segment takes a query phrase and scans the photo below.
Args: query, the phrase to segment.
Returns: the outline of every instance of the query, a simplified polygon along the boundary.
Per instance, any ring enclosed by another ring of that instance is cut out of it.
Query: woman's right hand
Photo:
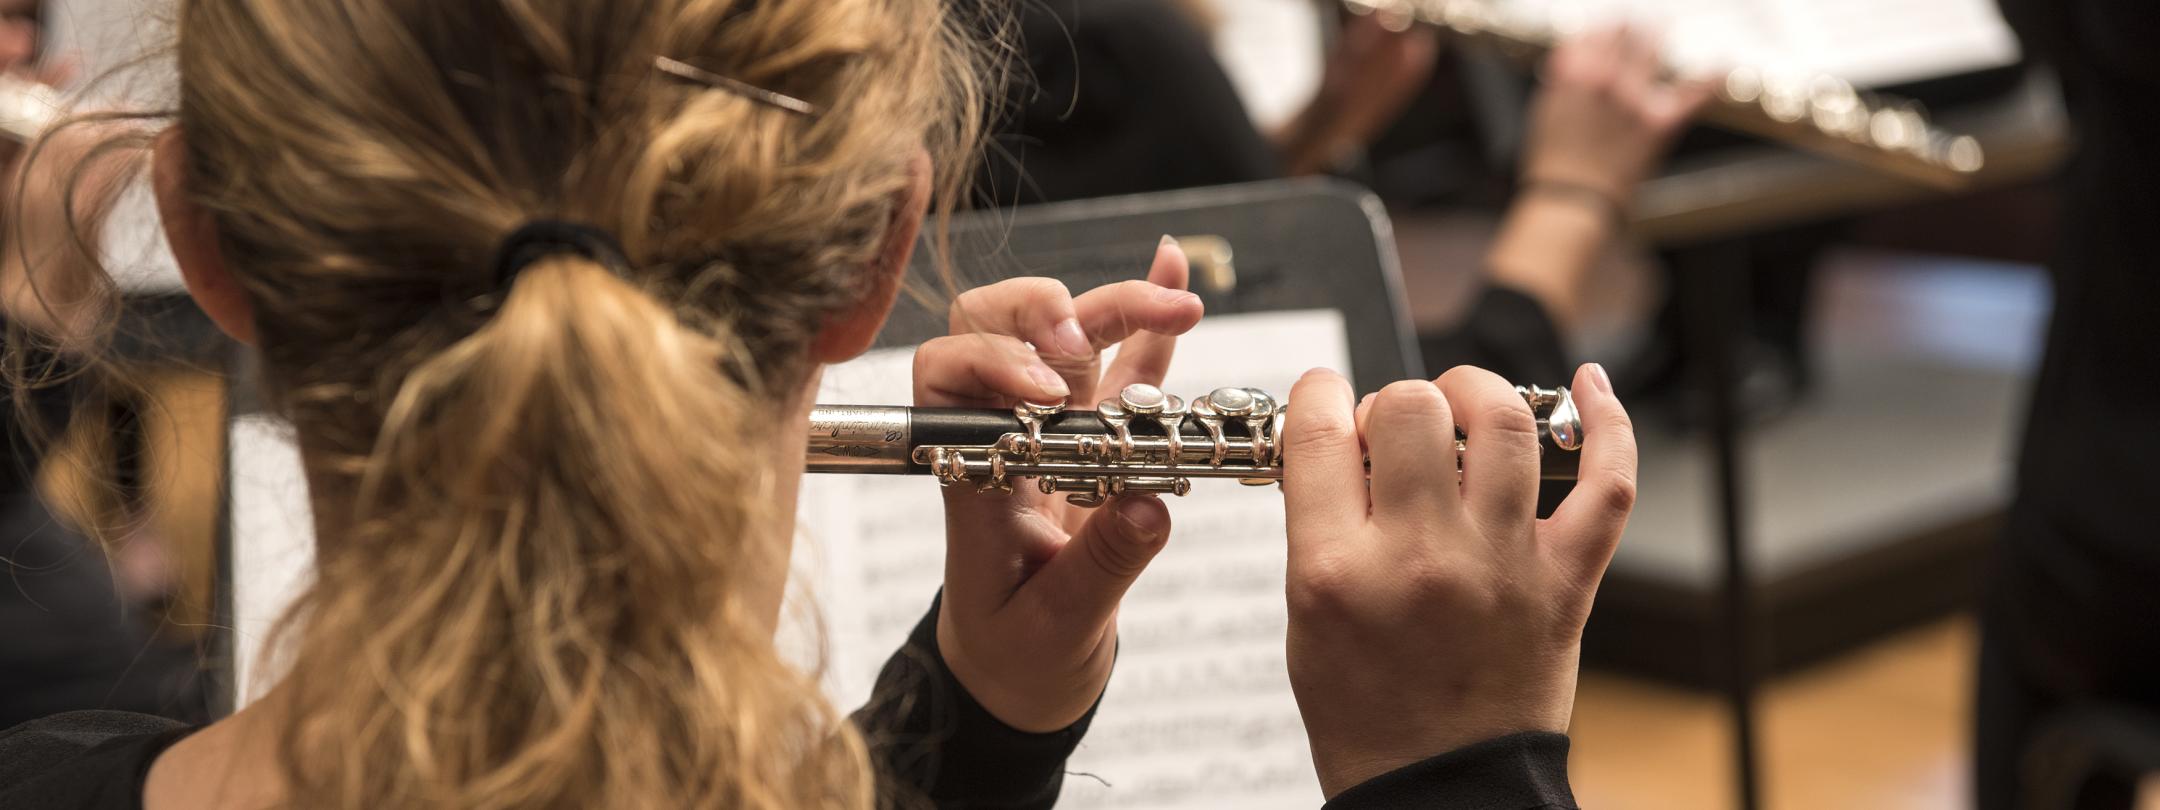
[[[1601,368],[1591,365],[1577,372],[1572,391],[1587,434],[1577,486],[1549,520],[1536,518],[1540,451],[1532,412],[1510,384],[1490,372],[1463,366],[1433,381],[1398,381],[1353,407],[1353,390],[1340,374],[1311,371],[1293,388],[1286,431],[1286,509],[1288,521],[1289,672],[1325,795],[1331,797],[1373,777],[1479,741],[1521,731],[1565,731],[1571,716],[1582,627],[1635,498],[1636,451],[1631,424]],[[1467,434],[1458,487],[1455,425]]]
[[[1660,161],[1674,137],[1711,96],[1712,84],[1700,81],[1669,81],[1662,76],[1664,64],[1654,39],[1627,27],[1614,27],[1565,41],[1550,55],[1543,72],[1544,85],[1532,108],[1523,163],[1524,183],[1561,183],[1593,189],[1621,207],[1631,199],[1637,185]]]

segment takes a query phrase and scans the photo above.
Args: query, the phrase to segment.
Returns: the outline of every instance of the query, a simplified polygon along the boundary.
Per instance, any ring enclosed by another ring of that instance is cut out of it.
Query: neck
[[[276,689],[242,710],[178,742],[159,756],[144,779],[143,802],[144,810],[181,810],[217,807],[271,807],[280,805],[287,791],[272,742],[279,739],[279,728],[290,714],[282,689]]]
[[[769,629],[777,629],[789,572],[788,563],[792,555],[798,499],[804,474],[810,412],[814,408],[822,374],[822,366],[815,366],[806,376],[806,380],[789,403],[782,409],[778,434],[773,437],[774,480],[772,494],[775,506],[771,540],[787,553],[771,555],[779,569],[764,572],[755,580],[770,587],[770,592],[756,595],[756,604],[763,608],[760,617]]]

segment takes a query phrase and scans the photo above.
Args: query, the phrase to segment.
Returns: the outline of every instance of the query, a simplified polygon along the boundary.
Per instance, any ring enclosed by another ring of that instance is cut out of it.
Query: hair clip
[[[798,114],[814,117],[820,114],[819,108],[801,99],[751,85],[732,78],[713,73],[681,61],[660,55],[655,61],[655,67],[664,73],[730,92],[742,97]]]

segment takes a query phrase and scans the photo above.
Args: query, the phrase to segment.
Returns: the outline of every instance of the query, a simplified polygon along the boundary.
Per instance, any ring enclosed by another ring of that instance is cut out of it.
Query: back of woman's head
[[[773,479],[763,447],[803,376],[806,348],[826,319],[863,300],[923,149],[946,180],[964,175],[983,96],[970,39],[938,0],[188,0],[180,13],[181,124],[188,195],[213,220],[222,261],[252,304],[268,397],[296,425],[316,497],[319,578],[287,623],[285,773],[291,804],[310,807],[849,806],[869,801],[861,743],[774,651],[758,594],[785,570],[785,539],[762,529]],[[505,235],[534,220],[579,221],[616,236],[628,260],[619,268],[567,252],[540,259],[499,281],[493,259]],[[661,56],[814,105],[808,113],[761,101],[755,93],[655,70]]]

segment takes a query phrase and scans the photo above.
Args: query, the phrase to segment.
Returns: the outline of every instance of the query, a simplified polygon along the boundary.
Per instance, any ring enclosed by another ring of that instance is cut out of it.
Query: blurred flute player
[[[1169,514],[1153,497],[1126,497],[1091,512],[1037,496],[946,490],[946,584],[862,711],[843,719],[775,647],[807,417],[821,367],[865,351],[890,310],[931,199],[951,201],[972,165],[990,63],[940,0],[186,0],[178,6],[179,109],[150,152],[164,226],[197,304],[230,335],[260,351],[268,398],[296,427],[317,521],[318,573],[283,632],[284,675],[257,703],[204,728],[109,712],[59,715],[0,734],[0,806],[115,808],[1049,807],[1112,671],[1119,599],[1168,538]],[[1392,385],[1360,405],[1340,375],[1309,372],[1289,395],[1289,669],[1330,807],[1574,807],[1563,770],[1582,622],[1633,502],[1634,434],[1601,369],[1574,376],[1588,436],[1582,483],[1551,521],[1533,519],[1538,461],[1530,412],[1505,381],[1474,368]],[[972,328],[920,348],[913,382],[917,405],[983,406],[1096,393],[1162,377],[1179,336],[1202,317],[1181,253],[1167,241],[1140,279],[1072,295],[1046,279],[1015,279],[959,295],[952,322]],[[1457,477],[1456,423],[1471,445]]]
[[[2160,9],[2143,0],[2001,0],[2000,6],[2030,54],[2054,65],[2078,142],[2063,174],[2061,241],[2050,263],[2055,306],[2026,422],[2014,500],[1993,566],[1982,616],[1975,768],[1977,805],[1985,810],[2037,807],[2130,808],[2147,771],[2160,769],[2160,548],[2146,498],[2160,491],[2160,405],[2151,384],[2160,371],[2160,276],[2152,269],[2160,251],[2160,158],[2153,151],[2160,135]]]
[[[67,260],[73,236],[59,214],[69,177],[82,179],[76,205],[84,211],[100,206],[123,167],[103,158],[86,165],[90,134],[81,129],[46,141],[39,166],[24,166],[24,148],[9,138],[0,136],[0,214],[0,322],[10,329],[3,345],[11,368],[67,369],[71,380],[13,397],[0,410],[0,586],[0,726],[9,726],[64,710],[98,708],[131,709],[193,719],[205,717],[194,645],[150,632],[157,612],[151,607],[168,593],[170,576],[160,540],[145,533],[111,545],[104,555],[59,512],[79,520],[91,509],[56,509],[41,488],[41,475],[55,465],[38,438],[67,429],[72,412],[87,406],[109,412],[112,400],[85,371],[74,348],[77,323],[95,316],[69,271],[83,269]],[[63,85],[69,72],[65,61],[41,58],[44,3],[33,0],[0,0],[0,69],[12,82]],[[28,272],[33,264],[43,270],[44,283],[32,284]],[[75,460],[90,454],[78,446]]]
[[[1019,40],[1028,76],[995,137],[1003,155],[986,162],[980,184],[996,202],[1040,202],[1234,183],[1313,173],[1358,153],[1389,124],[1432,70],[1438,43],[1432,30],[1386,31],[1376,16],[1352,16],[1328,58],[1315,98],[1278,133],[1257,129],[1211,49],[1199,2],[1160,0],[1047,0],[1024,5]],[[1629,212],[1638,184],[1655,171],[1672,141],[1711,94],[1705,81],[1665,81],[1657,42],[1643,31],[1622,26],[1599,29],[1565,41],[1547,58],[1529,118],[1515,197],[1486,255],[1484,283],[1461,324],[1426,336],[1424,354],[1435,367],[1471,362],[1518,380],[1561,379],[1568,373],[1563,334],[1582,314],[1591,275]]]

